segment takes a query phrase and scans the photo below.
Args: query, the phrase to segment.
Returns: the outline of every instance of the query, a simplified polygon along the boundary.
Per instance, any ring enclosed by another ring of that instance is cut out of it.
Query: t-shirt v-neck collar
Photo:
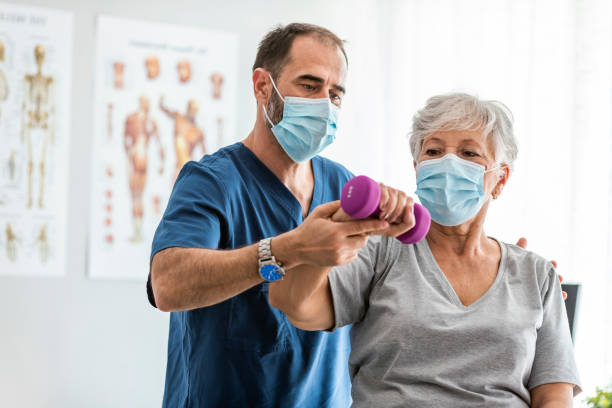
[[[495,238],[489,237],[496,241],[500,247],[501,253],[501,258],[496,277],[494,281],[484,294],[483,294],[475,301],[469,305],[464,305],[455,291],[452,285],[449,281],[446,276],[437,263],[426,239],[424,239],[420,242],[423,246],[426,256],[434,267],[433,273],[441,285],[441,287],[446,293],[450,301],[459,308],[466,311],[475,309],[485,302],[488,297],[495,291],[502,279],[505,270],[506,258],[506,249],[504,244]]]
[[[261,185],[267,185],[271,190],[270,199],[274,199],[293,216],[296,221],[302,222],[304,218],[302,215],[302,207],[298,200],[293,194],[269,168],[247,147],[239,141],[241,156],[246,160],[250,161],[253,169],[253,175]],[[310,207],[308,211],[308,215],[321,203],[322,197],[322,193],[321,178],[324,172],[323,170],[324,162],[319,156],[314,156],[311,162],[313,173],[313,194]]]

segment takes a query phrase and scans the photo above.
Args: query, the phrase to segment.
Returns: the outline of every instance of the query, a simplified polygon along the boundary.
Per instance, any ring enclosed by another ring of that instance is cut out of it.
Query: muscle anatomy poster
[[[65,250],[70,124],[70,90],[72,59],[72,14],[64,11],[0,3],[0,275],[63,275],[65,267]]]
[[[161,218],[176,178],[183,165],[190,160],[197,160],[221,146],[234,141],[238,40],[237,35],[195,28],[142,22],[101,16],[97,22],[93,135],[94,139],[92,167],[90,230],[89,243],[89,269],[91,278],[145,279],[148,273],[151,244],[155,229]]]

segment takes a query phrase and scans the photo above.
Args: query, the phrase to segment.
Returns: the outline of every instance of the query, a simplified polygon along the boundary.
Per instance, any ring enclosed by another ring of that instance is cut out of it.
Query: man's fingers
[[[557,268],[558,266],[557,262],[555,260],[551,260],[552,265],[553,263],[554,268]]]
[[[314,210],[311,215],[312,215],[318,218],[327,218],[332,216],[340,207],[340,201],[336,200],[317,206]]]
[[[381,230],[385,229],[389,227],[389,223],[383,220],[373,219],[365,219],[363,220],[349,221],[344,223],[341,227],[346,235],[349,236],[353,235],[370,234],[375,231]]]
[[[343,222],[352,220],[354,219],[347,214],[346,214],[342,208],[339,208],[336,212],[335,211],[331,217],[331,220],[337,222]]]
[[[516,245],[524,249],[526,249],[527,245],[527,239],[523,237],[522,237],[517,241]]]
[[[567,292],[563,291],[562,292],[563,300],[565,301],[567,298]],[[558,275],[558,278],[561,283],[562,283],[564,279],[562,275]],[[555,267],[556,268],[557,266],[555,261],[551,261]]]

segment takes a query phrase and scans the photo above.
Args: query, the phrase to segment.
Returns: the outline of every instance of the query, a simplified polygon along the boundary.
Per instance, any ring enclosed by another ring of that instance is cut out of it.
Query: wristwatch
[[[269,282],[274,282],[283,279],[285,271],[280,262],[278,262],[271,252],[271,238],[266,238],[259,241],[258,248],[259,275],[265,280]]]

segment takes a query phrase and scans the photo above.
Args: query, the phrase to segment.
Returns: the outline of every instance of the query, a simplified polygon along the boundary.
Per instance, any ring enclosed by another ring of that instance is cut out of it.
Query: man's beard
[[[277,124],[282,120],[283,116],[283,110],[284,106],[280,98],[277,93],[273,93],[268,102],[266,106],[266,110],[270,119],[272,123],[271,125],[268,121],[268,127],[271,128]]]

